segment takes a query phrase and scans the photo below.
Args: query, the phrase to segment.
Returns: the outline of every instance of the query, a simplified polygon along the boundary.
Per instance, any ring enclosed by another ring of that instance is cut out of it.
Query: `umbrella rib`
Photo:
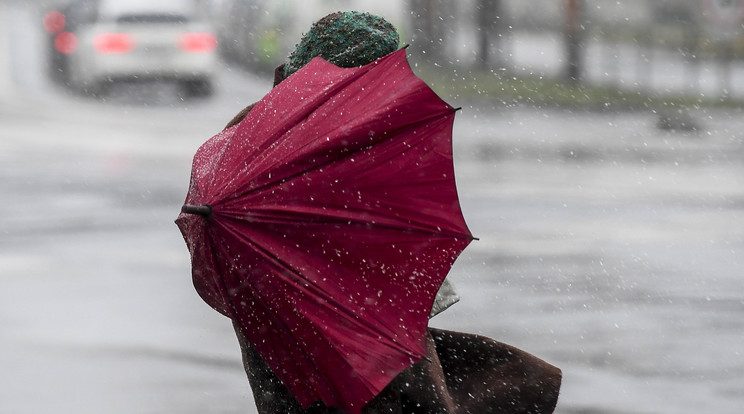
[[[322,301],[318,301],[321,306],[332,309],[335,313],[344,314],[346,319],[352,321],[360,327],[365,327],[371,336],[373,334],[379,338],[385,338],[388,333],[377,328],[369,322],[364,321],[351,312],[343,308],[332,306],[333,300],[324,290],[318,287],[313,282],[302,277],[302,274],[298,272],[290,265],[254,241],[235,231],[229,226],[225,226],[226,230],[238,238],[251,245],[266,259],[278,266],[286,270],[297,279],[307,283],[309,289],[311,289],[316,296],[322,298]],[[417,357],[417,355],[411,353],[402,347],[393,345],[393,343],[387,343],[388,347],[411,356]],[[262,305],[266,306],[266,302],[262,301]],[[386,343],[392,341],[382,341]],[[296,342],[299,339],[295,338]]]
[[[328,159],[321,163],[313,165],[305,169],[284,177],[279,177],[256,187],[249,188],[235,194],[235,198],[244,197],[279,185],[285,182],[289,181],[306,174],[323,168],[336,162],[341,159],[355,156],[362,152],[368,150],[378,142],[359,147],[354,150]],[[385,131],[387,133],[396,135],[409,129],[413,129],[434,119],[442,118],[456,111],[455,109],[450,107],[446,112],[436,113],[415,122],[393,130]]]
[[[292,274],[298,279],[308,282],[308,288],[312,290],[315,295],[324,299],[317,302],[322,306],[330,309],[336,313],[345,315],[347,320],[353,322],[358,328],[366,330],[370,337],[376,337],[379,344],[383,345],[391,351],[404,354],[410,358],[419,359],[423,358],[423,356],[410,351],[389,338],[390,333],[377,328],[371,323],[359,318],[351,312],[343,308],[332,306],[333,298],[329,297],[325,291],[306,279],[290,265],[261,246],[248,238],[227,228],[232,234],[255,247],[256,251],[260,253],[263,257]],[[297,343],[301,343],[300,339],[295,336],[286,324],[277,318],[277,322],[284,326],[286,331],[289,332]],[[344,351],[333,342],[329,340],[328,344],[333,348],[336,349],[339,354],[343,355]],[[314,359],[309,356],[303,349],[302,351],[307,360],[314,364]],[[269,308],[265,301],[257,295],[263,306]]]
[[[365,72],[359,77],[352,77],[341,83],[337,83],[332,94],[327,93],[324,97],[323,104],[318,105],[315,109],[304,116],[302,120],[298,120],[295,124],[298,124],[314,115],[321,107],[325,103],[332,100],[333,97],[337,96],[337,91],[341,91],[349,85],[364,79]],[[409,124],[387,132],[394,132],[403,131],[409,128],[414,127],[440,117],[448,115],[448,112],[457,112],[460,108],[453,108],[437,96],[437,99],[441,101],[450,110],[446,112],[433,112],[427,117],[419,119],[415,123]],[[385,107],[385,110],[378,110],[378,114],[373,114],[370,118],[383,115],[387,111],[391,111],[390,107]],[[360,148],[343,156],[346,157],[353,155],[368,148],[370,145]],[[349,128],[348,123],[327,132],[326,135],[330,135],[342,128]],[[311,141],[298,148],[304,148],[312,144]],[[390,99],[393,103],[396,99],[403,99],[400,97]],[[426,85],[414,75],[413,78]],[[332,163],[335,159],[327,161]],[[276,142],[272,142],[269,146],[273,145]],[[284,133],[277,135],[280,136],[284,135]],[[297,174],[302,174],[302,171]],[[288,179],[294,177],[290,176]],[[311,171],[312,169],[306,170]],[[276,180],[280,182],[281,180]]]
[[[262,145],[256,148],[256,153],[261,154],[267,154],[267,150],[277,144],[279,138],[285,135],[290,130],[309,118],[316,112],[318,108],[335,97],[338,92],[357,80],[357,77],[349,77],[340,82],[335,82],[334,86],[324,91],[323,95],[316,97],[316,109],[294,119],[291,125],[286,125],[283,131],[278,131],[273,134],[274,138],[269,140],[264,141]],[[262,186],[255,189],[256,191],[269,186],[274,182],[270,182]],[[250,117],[253,111],[251,111],[247,114],[246,118]],[[248,194],[254,190],[252,190],[244,193]]]
[[[290,265],[255,242],[239,233],[232,230],[229,226],[225,226],[225,229],[238,238],[251,245],[266,259],[278,266],[286,270],[298,279],[308,283],[308,287],[312,289],[314,294],[324,300],[318,302],[323,306],[332,309],[334,312],[346,315],[347,320],[351,320],[360,326],[366,327],[369,332],[373,332],[381,336],[386,333],[376,328],[371,324],[359,319],[351,312],[343,308],[332,306],[333,298],[326,294],[324,290],[316,286],[313,282],[306,279]],[[261,301],[264,306],[268,307],[264,301]]]
[[[406,227],[405,225],[383,224],[372,221],[365,221],[355,218],[329,214],[327,209],[319,209],[313,213],[301,212],[288,209],[276,209],[271,211],[285,214],[272,214],[264,216],[259,214],[251,213],[235,213],[235,217],[245,218],[250,217],[265,222],[278,222],[295,225],[304,224],[340,224],[353,225],[363,227],[373,227],[379,229],[391,230],[405,233],[425,235],[441,238],[450,238],[458,240],[474,240],[472,235],[463,235],[452,232],[436,231],[427,229],[423,226],[414,226]],[[308,217],[305,219],[300,219],[301,216]],[[347,212],[350,210],[346,209],[341,211]]]
[[[227,231],[242,240],[254,246],[259,253],[269,260],[277,264],[286,269],[290,270],[293,274],[298,275],[295,271],[285,263],[279,260],[258,244],[236,232],[229,226],[223,226]],[[286,332],[290,335],[297,345],[301,344],[302,342],[282,319],[278,317],[273,318],[274,322],[283,327],[285,332]],[[302,346],[296,346],[295,348],[304,355],[306,361],[311,364],[318,367],[314,360],[305,350]],[[260,295],[254,295],[255,299],[260,302],[265,309],[273,309]],[[332,383],[324,372],[323,370],[316,370],[316,374],[319,373],[323,376],[327,383]],[[238,319],[240,314],[235,306],[229,302]],[[250,284],[245,284],[246,288],[250,289],[255,293],[254,287]]]
[[[249,189],[233,197],[237,199],[277,186],[301,176],[328,166],[342,158],[346,158],[354,156],[369,149],[370,145],[358,148],[354,151],[347,153],[293,174],[289,176],[277,179],[266,183],[260,186]],[[440,237],[449,237],[457,239],[466,239],[473,240],[473,236],[469,235],[465,236],[453,233],[446,233],[433,231],[414,227],[410,228],[403,226],[383,225],[365,222],[353,219],[341,219],[333,220],[332,217],[322,213],[318,214],[316,212],[316,217],[326,216],[332,219],[323,221],[315,220],[307,220],[306,223],[348,223],[355,220],[359,225],[367,226],[371,224],[375,227],[407,232],[413,232]],[[438,114],[423,119],[414,124],[410,124],[393,131],[396,134],[407,129],[412,129],[428,122],[432,119],[443,117],[445,114]],[[235,216],[246,217],[245,211],[235,212]],[[450,109],[449,113],[457,110],[455,109]],[[286,222],[296,221],[287,219]],[[275,210],[278,211],[288,211],[286,210]],[[275,216],[273,220],[278,220]],[[297,211],[292,213],[296,215]]]

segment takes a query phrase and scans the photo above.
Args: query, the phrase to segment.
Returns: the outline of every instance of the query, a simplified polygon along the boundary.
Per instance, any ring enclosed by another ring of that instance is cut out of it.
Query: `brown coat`
[[[405,414],[549,414],[553,412],[557,403],[562,376],[560,370],[534,356],[511,346],[478,335],[428,328],[427,352],[431,361],[422,361],[403,371],[376,397],[362,410],[363,414],[384,413]],[[302,409],[297,401],[269,368],[236,326],[236,331],[242,351],[244,366],[252,389],[259,414],[344,414],[340,410],[317,403],[307,409]]]

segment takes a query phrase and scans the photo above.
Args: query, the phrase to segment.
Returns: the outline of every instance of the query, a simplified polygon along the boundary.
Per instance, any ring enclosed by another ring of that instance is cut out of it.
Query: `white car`
[[[212,83],[217,61],[217,39],[210,25],[199,18],[198,13],[190,8],[192,1],[138,0],[100,0],[90,3],[94,10],[89,10],[89,21],[77,25],[64,41],[67,61],[67,80],[73,87],[88,92],[97,93],[104,92],[109,83],[121,80],[174,80],[182,84],[191,95],[209,95],[212,90]]]

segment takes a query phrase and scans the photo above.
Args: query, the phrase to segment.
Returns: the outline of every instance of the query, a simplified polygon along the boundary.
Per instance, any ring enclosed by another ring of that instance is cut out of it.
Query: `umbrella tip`
[[[206,204],[200,206],[196,205],[184,204],[181,209],[182,212],[188,214],[200,215],[204,217],[209,217],[212,213],[212,209],[210,205]]]

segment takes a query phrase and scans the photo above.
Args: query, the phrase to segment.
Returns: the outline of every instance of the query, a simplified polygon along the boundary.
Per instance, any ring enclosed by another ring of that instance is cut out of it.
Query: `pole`
[[[582,32],[583,30],[581,19],[581,0],[566,0],[565,6],[566,12],[566,20],[565,35],[567,59],[566,74],[566,79],[570,82],[577,83],[581,80],[583,68],[582,68],[581,43]]]

